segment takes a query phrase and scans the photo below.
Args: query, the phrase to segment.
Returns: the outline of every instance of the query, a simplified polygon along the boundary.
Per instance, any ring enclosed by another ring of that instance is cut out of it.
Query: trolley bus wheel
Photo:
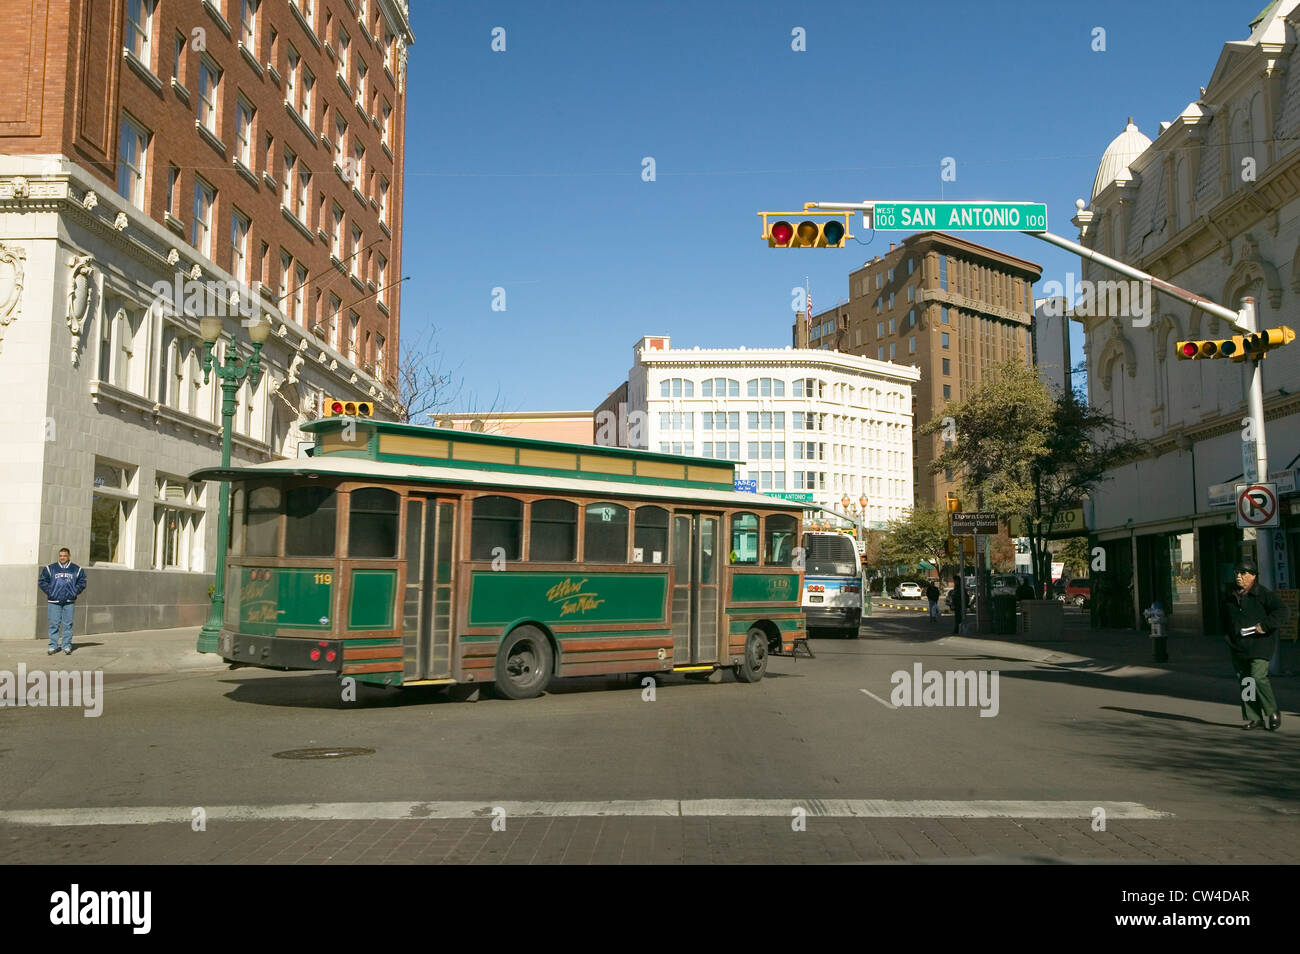
[[[740,681],[748,683],[755,683],[763,678],[768,664],[768,637],[761,629],[753,628],[749,632],[745,647],[744,658],[743,662],[734,668],[736,678]]]
[[[521,626],[512,631],[503,641],[497,655],[495,669],[496,691],[506,698],[518,700],[532,698],[542,693],[548,685],[552,667],[552,651],[548,640],[543,632],[533,626]]]

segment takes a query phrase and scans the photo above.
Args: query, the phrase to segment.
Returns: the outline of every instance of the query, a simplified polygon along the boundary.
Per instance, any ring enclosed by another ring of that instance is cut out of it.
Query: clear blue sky
[[[436,330],[444,368],[464,383],[455,410],[591,409],[626,377],[633,343],[644,334],[668,334],[681,347],[783,346],[790,342],[791,288],[810,277],[816,311],[847,297],[847,273],[902,237],[885,231],[843,250],[770,250],[760,238],[759,210],[798,209],[805,200],[939,199],[941,158],[957,159],[957,180],[943,184],[943,197],[1046,201],[1051,231],[1073,238],[1074,199],[1088,196],[1100,155],[1131,114],[1149,138],[1200,94],[1225,41],[1243,39],[1264,0],[1042,3],[692,2],[617,3],[604,0],[450,3],[411,0],[416,43],[409,58],[404,237],[403,342]],[[1022,234],[963,233],[970,238],[1044,265],[1044,281],[1079,271],[1077,259]],[[642,158],[655,158],[657,181],[642,181]],[[806,52],[791,50],[793,28],[806,30]],[[1093,28],[1105,28],[1105,52],[1093,52]],[[505,52],[491,50],[495,27],[505,28]],[[496,287],[504,288],[506,311],[491,310]]]

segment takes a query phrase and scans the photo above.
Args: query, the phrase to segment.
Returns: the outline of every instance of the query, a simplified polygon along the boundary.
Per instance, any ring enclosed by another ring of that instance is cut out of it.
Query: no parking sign
[[[1256,482],[1256,483],[1236,485],[1237,501],[1237,527],[1242,528],[1275,528],[1281,526],[1276,484]]]

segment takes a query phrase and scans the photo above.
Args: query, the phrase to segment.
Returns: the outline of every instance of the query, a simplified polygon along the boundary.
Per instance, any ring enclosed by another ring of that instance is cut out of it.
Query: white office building
[[[758,493],[780,494],[842,509],[842,499],[848,495],[851,511],[867,496],[866,520],[877,527],[913,506],[912,389],[921,376],[917,368],[836,352],[795,348],[673,349],[667,336],[647,336],[638,341],[628,379],[597,410],[597,441],[669,453],[734,460],[737,481],[754,481]],[[610,423],[602,440],[601,421]]]

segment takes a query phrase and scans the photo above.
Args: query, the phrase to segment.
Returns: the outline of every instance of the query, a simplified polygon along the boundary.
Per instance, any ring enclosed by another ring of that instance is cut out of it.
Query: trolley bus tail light
[[[320,659],[320,649],[312,649],[308,657],[314,662]]]
[[[329,650],[326,654],[326,661],[331,662],[335,660],[336,656],[336,652],[333,650]]]

